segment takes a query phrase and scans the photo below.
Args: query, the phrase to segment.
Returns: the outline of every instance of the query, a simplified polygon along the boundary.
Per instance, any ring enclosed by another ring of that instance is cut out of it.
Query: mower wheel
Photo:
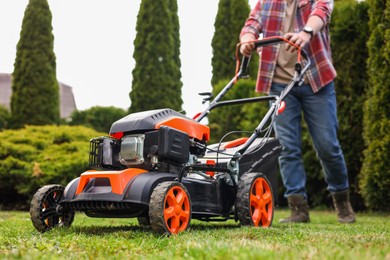
[[[151,195],[149,206],[149,215],[151,228],[156,232],[160,234],[170,235],[171,234],[176,234],[187,229],[189,226],[191,218],[191,203],[188,191],[182,183],[174,181],[175,182],[164,182],[157,185]]]
[[[265,227],[270,227],[272,223],[274,214],[273,194],[271,185],[267,178],[261,173],[249,173],[243,175],[238,185],[237,197],[235,207],[237,216],[241,225],[249,225]]]
[[[49,230],[54,227],[69,227],[72,223],[74,219],[75,212],[71,210],[64,210],[59,204],[62,198],[64,191],[64,187],[60,185],[46,185],[39,189],[35,194],[31,202],[30,209],[30,216],[33,224],[36,229],[40,232],[45,232]]]

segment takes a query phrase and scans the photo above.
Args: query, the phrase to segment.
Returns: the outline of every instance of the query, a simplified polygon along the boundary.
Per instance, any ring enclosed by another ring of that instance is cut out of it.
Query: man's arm
[[[298,33],[287,33],[284,37],[297,45],[301,48],[302,48],[311,40],[312,36],[311,34],[302,30]],[[307,27],[311,28],[313,32],[313,36],[316,34],[323,28],[324,24],[323,20],[318,16],[314,15],[310,16],[306,24]],[[292,47],[291,45],[287,45],[286,50],[288,50]]]
[[[241,31],[240,36],[240,42],[242,43],[240,47],[240,51],[242,55],[246,56],[250,56],[254,48],[254,44],[249,41],[251,41],[256,40],[259,36],[262,30],[262,27],[260,23],[261,7],[260,1],[258,1],[255,6],[251,11],[250,15],[246,21],[244,26]]]
[[[284,37],[295,43],[297,45],[302,48],[310,41],[312,37],[318,33],[324,26],[330,23],[331,14],[333,10],[334,4],[334,0],[317,0],[315,2],[313,10],[308,18],[305,27],[312,29],[312,35],[309,33],[303,30],[298,33],[287,33]],[[294,50],[291,45],[287,45],[286,49],[288,50],[290,49]]]

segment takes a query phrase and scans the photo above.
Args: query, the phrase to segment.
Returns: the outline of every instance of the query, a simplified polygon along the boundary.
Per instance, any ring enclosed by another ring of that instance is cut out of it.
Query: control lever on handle
[[[248,78],[249,76],[249,65],[251,57],[250,55],[249,57],[243,56],[242,59],[240,69],[237,76],[239,78]]]
[[[213,96],[212,92],[200,92],[202,93],[197,93],[201,96],[205,96],[202,101],[202,104],[206,103],[206,102],[211,100],[213,97]]]

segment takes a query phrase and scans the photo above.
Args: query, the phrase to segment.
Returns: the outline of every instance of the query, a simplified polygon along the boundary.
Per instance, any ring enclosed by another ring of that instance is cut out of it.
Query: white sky
[[[130,105],[129,93],[131,89],[132,77],[132,71],[135,65],[133,57],[133,44],[136,34],[135,28],[141,0],[48,0],[53,17],[52,23],[55,40],[54,45],[57,67],[57,79],[73,88],[77,107],[80,111],[95,106],[113,106],[127,109]],[[178,0],[180,26],[182,75],[183,89],[182,87],[183,108],[190,117],[204,109],[200,98],[197,93],[211,90],[211,62],[212,52],[211,43],[214,31],[214,25],[219,0]],[[12,73],[24,13],[28,0],[0,0],[0,72],[7,73]],[[256,0],[249,0],[252,7]],[[235,68],[232,68],[232,78],[234,73]]]

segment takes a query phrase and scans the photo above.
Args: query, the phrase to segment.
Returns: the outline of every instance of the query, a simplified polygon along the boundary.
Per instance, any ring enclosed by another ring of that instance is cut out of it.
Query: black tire
[[[188,191],[183,184],[175,181],[176,182],[164,182],[157,185],[151,195],[149,206],[149,217],[152,230],[157,233],[166,235],[175,234],[184,231],[189,227],[191,219],[191,203]]]
[[[240,180],[238,186],[237,197],[235,207],[236,213],[241,225],[245,226],[249,225],[254,226],[271,227],[274,215],[274,201],[272,187],[267,177],[260,173],[249,173],[243,175]]]
[[[57,209],[59,203],[62,199],[64,190],[64,187],[60,185],[46,185],[39,189],[35,194],[31,202],[30,209],[30,217],[32,221],[33,225],[38,231],[43,233],[55,227],[69,227],[72,223],[74,219],[75,212],[71,210],[61,210],[62,212],[58,214]]]

